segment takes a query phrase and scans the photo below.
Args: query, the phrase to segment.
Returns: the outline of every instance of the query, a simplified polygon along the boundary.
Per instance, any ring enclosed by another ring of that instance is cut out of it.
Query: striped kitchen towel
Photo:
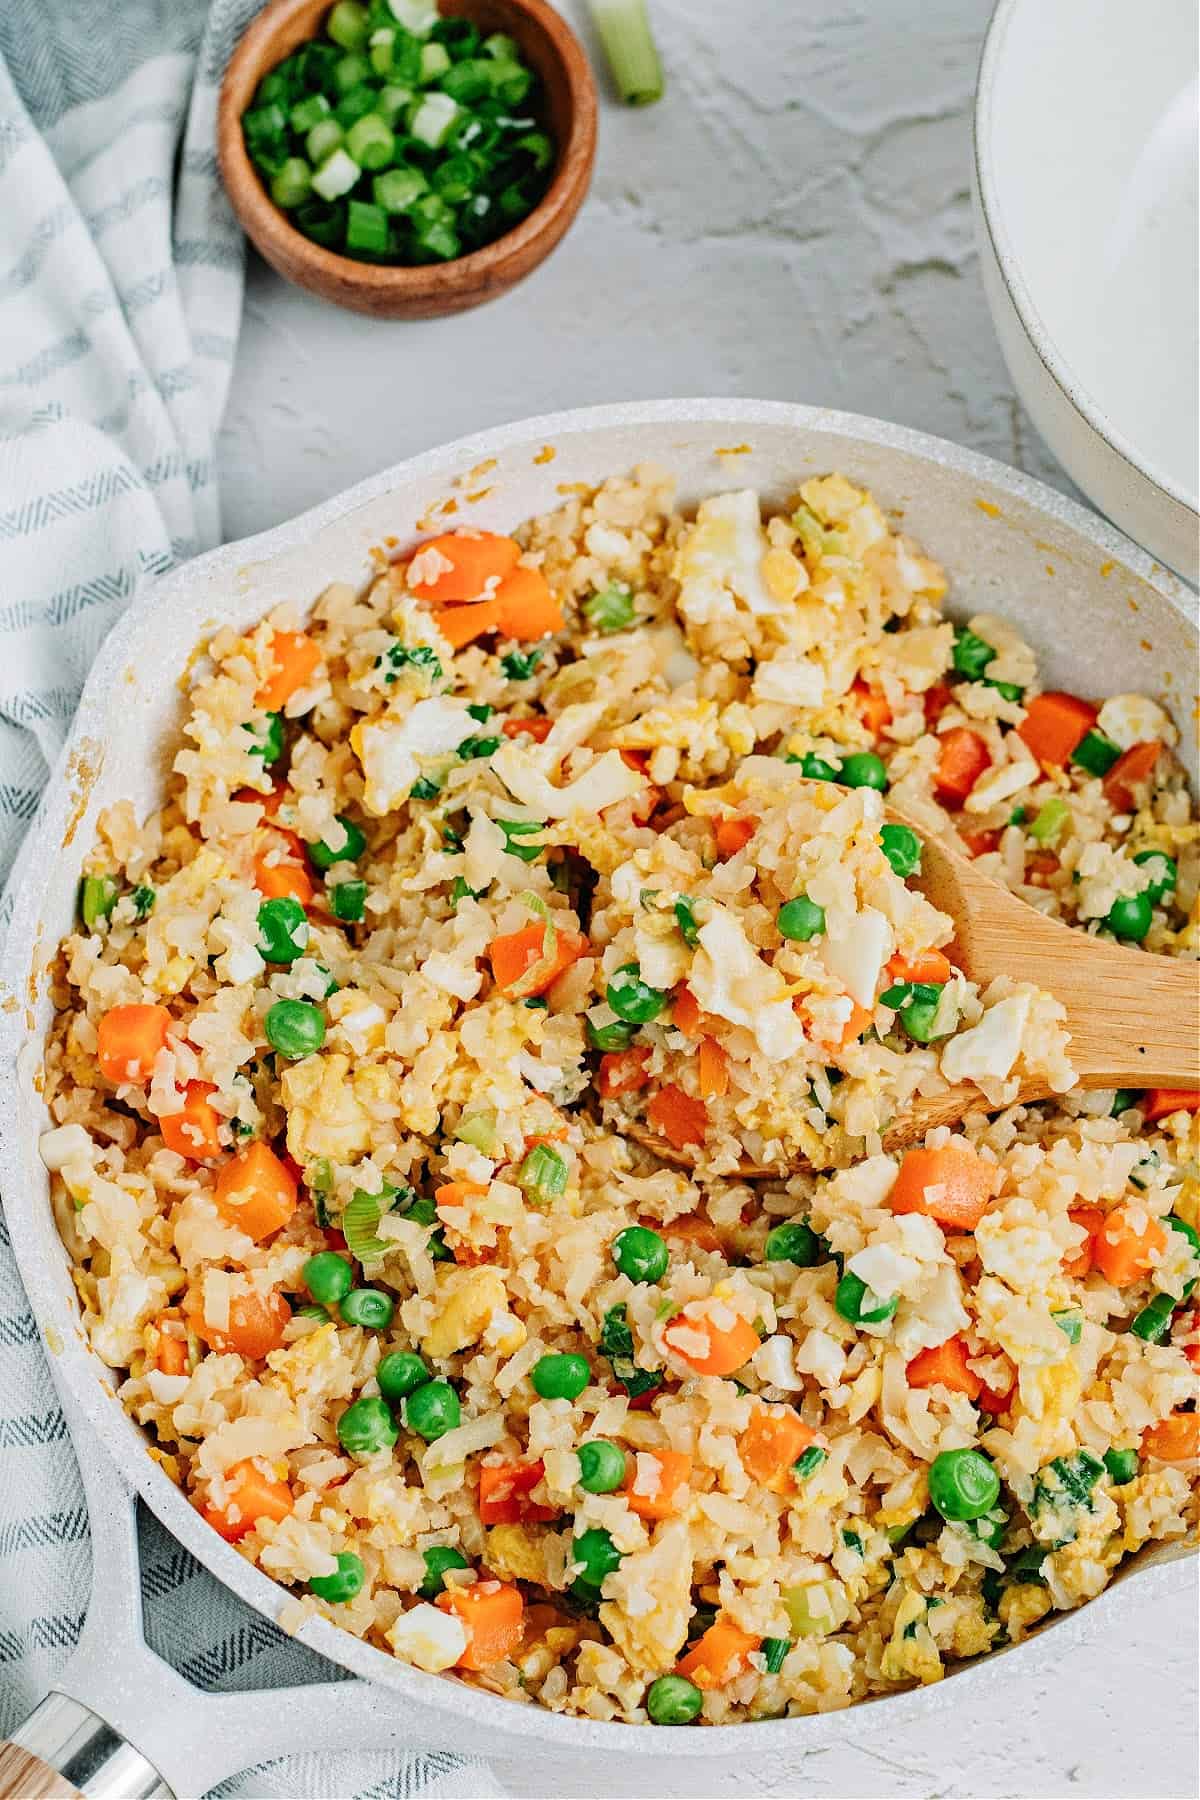
[[[217,90],[226,59],[256,4],[249,0],[89,0],[0,0],[0,882],[4,879],[67,732],[87,670],[102,639],[143,581],[220,541],[215,441],[228,389],[241,307],[244,245],[218,181],[214,150]],[[0,1215],[0,1739],[41,1698],[78,1636],[88,1600],[88,1520],[75,1462]],[[142,1533],[147,1635],[153,1646],[203,1687],[267,1687],[320,1678],[329,1668],[242,1606],[148,1519]],[[500,1792],[484,1768],[455,1756],[418,1754],[292,1757],[227,1784],[228,1795],[477,1796]]]

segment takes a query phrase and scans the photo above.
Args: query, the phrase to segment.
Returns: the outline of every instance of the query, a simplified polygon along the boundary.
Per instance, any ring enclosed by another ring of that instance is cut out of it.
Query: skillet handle
[[[172,1792],[150,1762],[92,1711],[61,1692],[52,1692],[0,1747],[0,1800],[173,1800]]]

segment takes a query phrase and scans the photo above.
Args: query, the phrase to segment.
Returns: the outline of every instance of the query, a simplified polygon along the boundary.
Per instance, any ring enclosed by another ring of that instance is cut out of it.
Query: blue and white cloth
[[[6,0],[3,0],[0,0],[0,884],[5,879],[67,732],[88,667],[107,632],[144,581],[221,541],[215,445],[231,374],[242,300],[244,244],[219,182],[214,146],[217,96],[223,68],[256,0]],[[0,1210],[0,1739],[40,1700],[78,1637],[89,1596],[87,1510],[68,1436],[21,1286]],[[251,1689],[322,1678],[329,1668],[236,1601],[148,1517],[142,1521],[142,1558],[148,1641],[199,1687]],[[484,1769],[457,1756],[419,1754],[295,1756],[225,1784],[228,1795],[457,1796],[499,1792]]]

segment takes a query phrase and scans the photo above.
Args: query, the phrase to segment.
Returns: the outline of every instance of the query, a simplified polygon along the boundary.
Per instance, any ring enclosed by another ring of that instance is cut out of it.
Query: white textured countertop
[[[226,533],[235,538],[269,526],[404,456],[466,432],[539,411],[616,399],[710,395],[784,398],[881,415],[967,444],[1068,487],[1018,408],[991,329],[974,256],[969,199],[971,94],[989,0],[650,0],[669,82],[665,101],[641,113],[604,105],[595,186],[578,222],[555,256],[510,296],[474,313],[436,322],[383,324],[332,310],[255,266],[221,455]],[[794,1763],[761,1767],[748,1736],[746,1763],[579,1769],[498,1764],[497,1774],[519,1795],[1123,1796],[1179,1800],[1196,1793],[1196,1564],[1182,1565],[1170,1602],[1129,1603],[1111,1637],[1098,1610],[1057,1658],[1008,1656],[978,1686],[968,1680],[932,1722],[909,1726],[875,1707],[847,1718],[846,1746],[804,1756],[800,1725]],[[579,24],[583,0],[566,0],[563,10]]]

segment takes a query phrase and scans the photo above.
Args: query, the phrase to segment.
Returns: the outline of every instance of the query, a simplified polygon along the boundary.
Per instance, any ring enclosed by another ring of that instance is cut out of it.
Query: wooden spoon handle
[[[1055,995],[1066,1008],[1071,1041],[1067,1053],[1082,1087],[1200,1088],[1200,964],[1120,947],[1058,928],[1047,932],[1044,927],[1027,931],[1020,947],[1019,974]],[[1064,957],[1064,938],[1074,937],[1080,945],[1074,956]]]

